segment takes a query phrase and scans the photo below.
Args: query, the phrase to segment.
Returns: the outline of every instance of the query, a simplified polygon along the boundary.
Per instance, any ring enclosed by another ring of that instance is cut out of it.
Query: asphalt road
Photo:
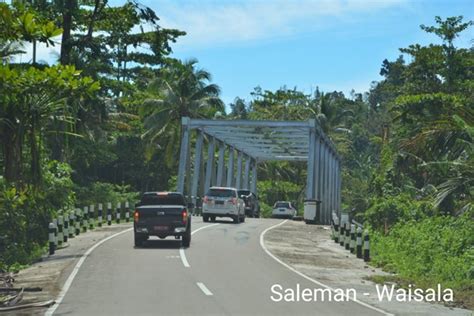
[[[129,231],[105,242],[96,248],[83,263],[65,296],[53,315],[352,315],[384,315],[379,312],[354,302],[302,302],[275,302],[271,300],[271,285],[280,284],[284,288],[295,289],[297,284],[302,288],[316,289],[321,287],[304,278],[275,260],[261,247],[260,236],[264,230],[281,222],[281,220],[259,219],[247,219],[245,223],[235,224],[222,220],[215,224],[202,222],[201,217],[194,217],[192,224],[193,235],[190,248],[183,250],[180,246],[180,241],[169,239],[164,240],[154,239],[149,240],[144,248],[133,248],[133,233]]]

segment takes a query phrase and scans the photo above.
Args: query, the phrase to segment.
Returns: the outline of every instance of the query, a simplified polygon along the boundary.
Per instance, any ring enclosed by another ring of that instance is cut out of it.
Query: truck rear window
[[[275,206],[275,208],[290,208],[289,203],[279,202],[281,203],[276,203]]]
[[[225,198],[230,197],[236,197],[236,191],[228,189],[210,189],[207,193],[206,195],[208,196],[217,197],[221,197]]]
[[[181,205],[185,206],[186,204],[183,197],[182,196],[177,194],[163,195],[148,194],[143,196],[142,197],[140,205]]]

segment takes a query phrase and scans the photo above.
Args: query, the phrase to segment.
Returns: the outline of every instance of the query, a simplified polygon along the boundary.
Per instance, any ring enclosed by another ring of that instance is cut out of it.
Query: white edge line
[[[62,288],[61,291],[55,300],[55,304],[48,308],[44,315],[47,316],[52,316],[55,311],[61,303],[69,289],[74,279],[85,260],[96,248],[107,241],[111,239],[134,229],[130,228],[123,231],[114,234],[101,240],[89,248],[82,256],[76,264],[73,269]]]
[[[188,261],[187,260],[184,249],[182,246],[179,250],[179,254],[182,262],[184,266],[184,267],[189,268],[190,266]],[[191,236],[192,235],[201,230],[207,228],[218,225],[220,224],[210,224],[212,225],[207,225],[199,228],[191,232]]]
[[[320,286],[330,290],[334,292],[335,289],[312,278],[295,269],[278,258],[269,251],[266,247],[264,243],[264,236],[266,232],[283,224],[289,220],[285,220],[285,221],[267,228],[260,234],[260,244],[264,251],[272,258],[279,263],[295,273],[308,280]],[[383,310],[368,304],[359,300],[354,300],[348,296],[343,296],[352,301],[363,306],[381,313],[388,316],[394,316],[394,314],[389,313]],[[342,293],[337,293],[340,294]]]
[[[198,286],[206,296],[212,296],[213,294],[203,283],[199,282],[196,283]]]

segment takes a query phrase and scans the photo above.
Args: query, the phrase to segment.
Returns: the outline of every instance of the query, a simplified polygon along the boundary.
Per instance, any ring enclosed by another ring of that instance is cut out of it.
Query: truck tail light
[[[188,218],[188,213],[186,209],[185,208],[182,212],[182,218],[183,222],[187,222]]]
[[[207,204],[209,200],[207,196],[204,196],[203,200],[203,204]]]
[[[139,212],[140,211],[136,210],[134,212],[134,222],[138,222],[139,220]]]
[[[232,199],[228,200],[231,204],[236,205],[237,201],[237,199],[235,198],[230,198]]]

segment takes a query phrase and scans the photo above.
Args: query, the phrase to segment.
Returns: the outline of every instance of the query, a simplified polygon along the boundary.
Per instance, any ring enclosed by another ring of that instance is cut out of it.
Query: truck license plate
[[[154,226],[154,230],[157,231],[166,231],[168,230],[168,226],[165,226],[162,225],[158,226]]]

